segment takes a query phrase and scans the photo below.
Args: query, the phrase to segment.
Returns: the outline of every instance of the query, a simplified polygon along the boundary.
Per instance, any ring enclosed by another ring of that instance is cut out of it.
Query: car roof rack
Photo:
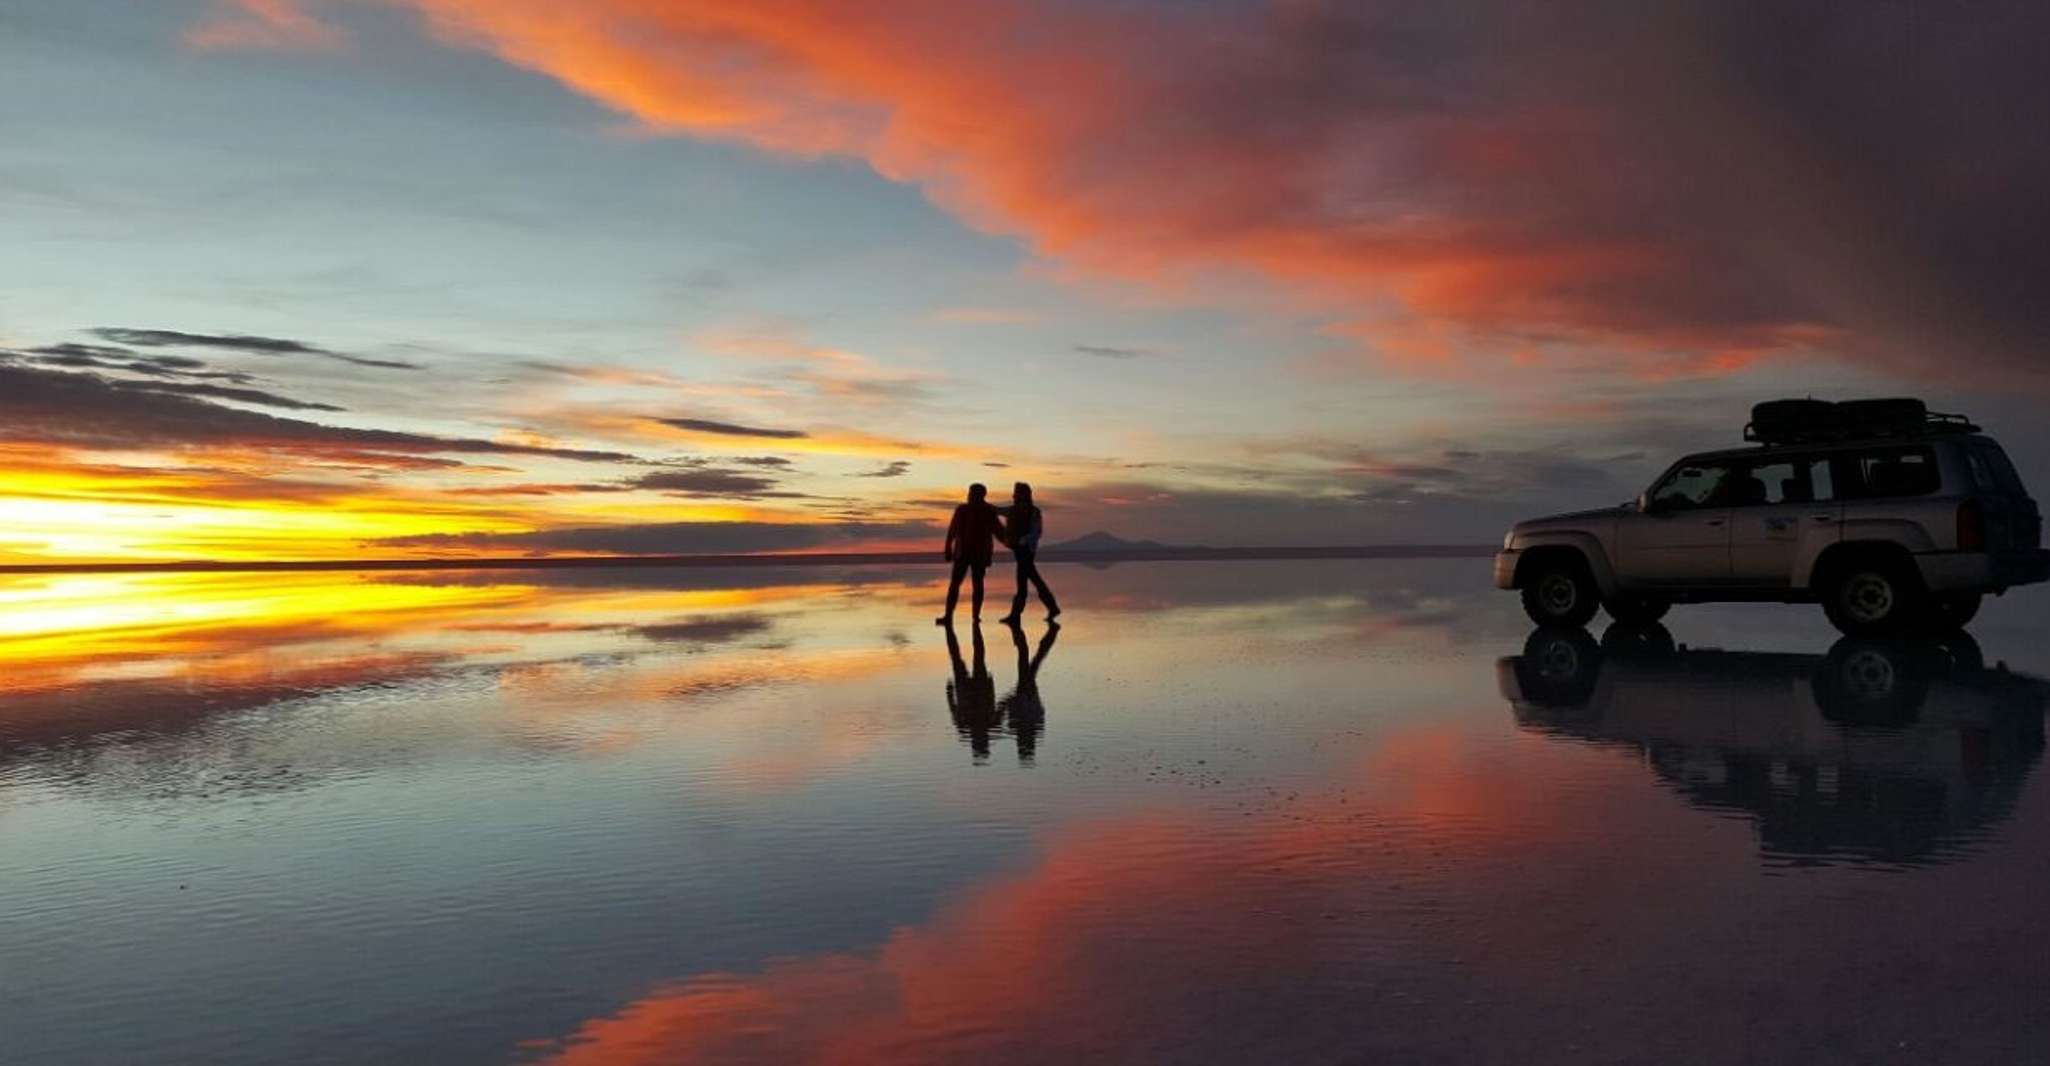
[[[1769,445],[1828,443],[1873,440],[1910,440],[1981,432],[1982,428],[1964,415],[1929,411],[1919,419],[1902,421],[1884,419],[1832,418],[1797,426],[1775,426],[1769,431],[1761,431],[1756,422],[1746,423],[1742,438],[1748,442]]]

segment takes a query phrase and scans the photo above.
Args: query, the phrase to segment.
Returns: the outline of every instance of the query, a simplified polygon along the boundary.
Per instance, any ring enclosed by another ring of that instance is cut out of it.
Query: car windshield
[[[1671,509],[1700,507],[1718,499],[1730,471],[1726,464],[1690,462],[1683,464],[1659,483],[1648,496],[1652,509]]]

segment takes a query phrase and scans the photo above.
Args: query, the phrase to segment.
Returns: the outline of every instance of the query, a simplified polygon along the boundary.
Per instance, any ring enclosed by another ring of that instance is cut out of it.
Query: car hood
[[[1582,527],[1593,521],[1611,519],[1627,511],[1627,506],[1620,505],[1594,509],[1562,513],[1526,520],[1515,524],[1512,531],[1518,534],[1548,530]]]

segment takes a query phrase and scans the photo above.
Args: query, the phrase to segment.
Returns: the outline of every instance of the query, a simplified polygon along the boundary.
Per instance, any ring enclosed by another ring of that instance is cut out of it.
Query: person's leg
[[[972,596],[973,619],[979,621],[985,593],[985,567],[979,565],[971,568]]]
[[[968,569],[966,562],[957,559],[953,565],[947,594],[944,615],[937,621],[944,622],[951,621],[957,606],[961,583]],[[978,590],[977,601],[979,605],[980,596]],[[977,586],[979,591],[980,583],[978,578]]]
[[[1036,589],[1041,600],[1048,610],[1049,618],[1056,616],[1061,612],[1054,595],[1036,565],[1036,556],[1028,559],[1029,574],[1032,586]],[[1019,593],[1018,611],[1022,611],[1025,600],[1025,590],[1022,578]]]
[[[1014,557],[1016,561],[1016,590],[1009,613],[1005,617],[1004,621],[1016,621],[1020,619],[1028,598],[1029,588],[1028,575],[1033,572],[1032,552],[1021,550],[1014,550]]]

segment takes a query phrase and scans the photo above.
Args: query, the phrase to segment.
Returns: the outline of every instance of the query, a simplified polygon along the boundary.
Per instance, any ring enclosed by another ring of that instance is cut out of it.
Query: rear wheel
[[[1841,567],[1824,591],[1823,603],[1830,621],[1847,635],[1870,636],[1901,632],[1924,614],[1923,596],[1918,580],[1905,566],[1883,559],[1858,559]]]
[[[1599,592],[1585,563],[1576,557],[1562,554],[1532,562],[1532,571],[1522,583],[1521,598],[1527,615],[1540,626],[1578,628],[1590,621],[1599,607]]]
[[[1647,626],[1663,618],[1670,610],[1671,602],[1654,596],[1642,595],[1617,595],[1603,600],[1602,606],[1617,623],[1633,626]]]

